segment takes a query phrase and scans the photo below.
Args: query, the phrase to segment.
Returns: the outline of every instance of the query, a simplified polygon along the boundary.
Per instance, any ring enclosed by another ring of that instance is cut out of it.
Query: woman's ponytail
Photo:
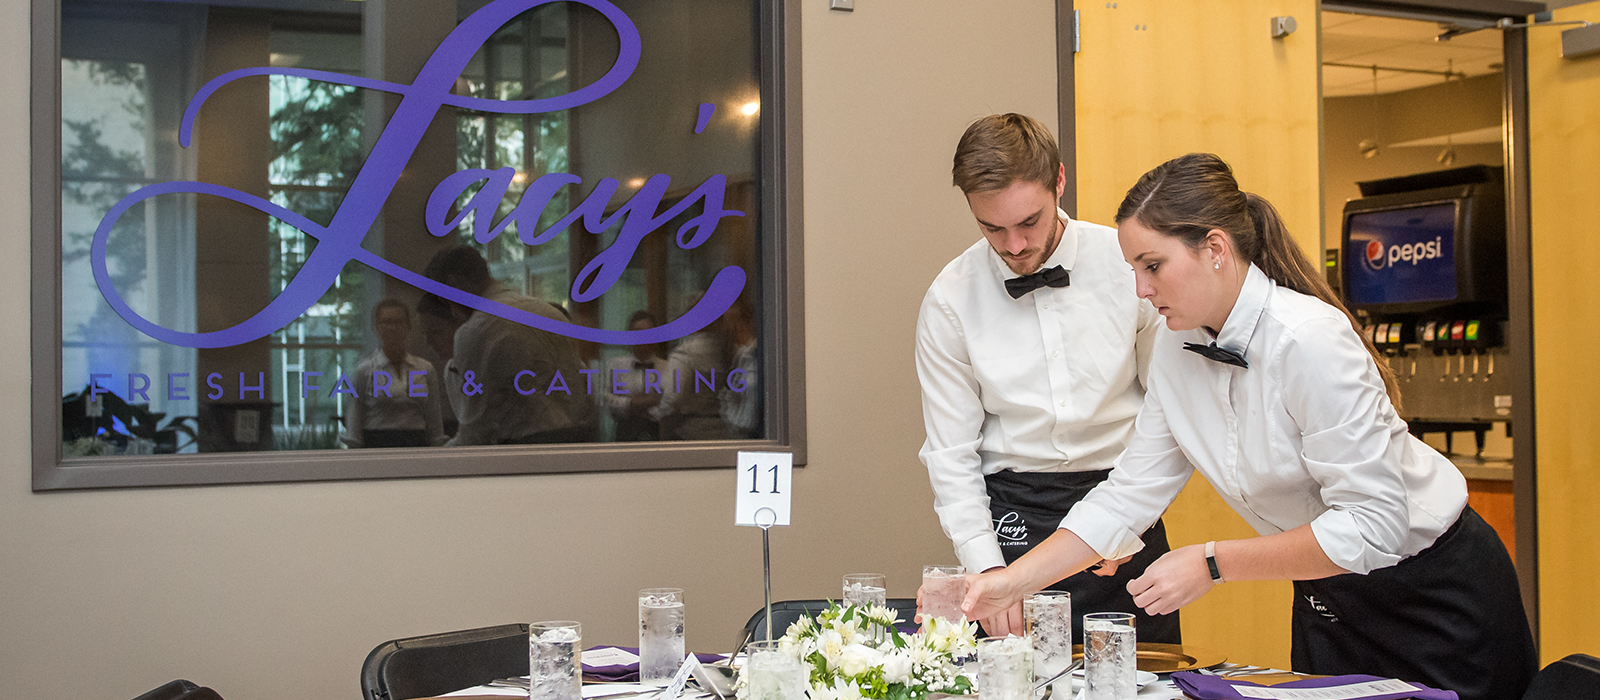
[[[1310,262],[1290,236],[1278,211],[1265,199],[1239,189],[1230,167],[1215,154],[1195,153],[1170,160],[1145,174],[1126,195],[1115,217],[1118,224],[1136,217],[1145,227],[1182,240],[1191,248],[1198,248],[1212,229],[1227,232],[1240,259],[1253,263],[1279,285],[1316,298],[1342,311],[1374,360],[1394,409],[1400,411],[1401,398],[1397,380],[1392,369],[1326,282],[1319,269]]]
[[[1396,376],[1387,361],[1363,331],[1358,321],[1337,296],[1318,269],[1309,261],[1287,231],[1281,216],[1270,202],[1253,193],[1245,193],[1248,211],[1258,243],[1258,251],[1251,261],[1274,281],[1297,292],[1315,297],[1340,311],[1344,314],[1372,357],[1383,381],[1385,389],[1396,411],[1401,409],[1401,395]]]

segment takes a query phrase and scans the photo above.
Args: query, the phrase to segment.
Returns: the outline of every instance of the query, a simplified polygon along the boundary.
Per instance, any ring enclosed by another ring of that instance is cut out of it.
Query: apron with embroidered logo
[[[1055,532],[1062,517],[1096,485],[1109,476],[1109,470],[1081,472],[1025,472],[1003,471],[985,477],[994,529],[1005,561],[1010,564]],[[1134,603],[1126,588],[1127,582],[1142,575],[1146,567],[1169,550],[1164,523],[1159,520],[1140,537],[1146,546],[1130,560],[1121,565],[1114,575],[1102,577],[1088,569],[1046,587],[1072,593],[1073,640],[1082,641],[1082,615],[1094,612],[1130,612],[1136,615],[1136,629],[1139,642],[1181,644],[1179,613],[1156,616],[1147,615]]]

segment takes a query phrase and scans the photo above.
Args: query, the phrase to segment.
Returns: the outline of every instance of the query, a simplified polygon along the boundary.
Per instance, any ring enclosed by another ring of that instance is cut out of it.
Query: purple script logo
[[[404,96],[329,225],[324,227],[295,212],[240,190],[201,182],[171,182],[142,187],[118,202],[102,219],[91,245],[91,263],[101,295],[124,320],[155,340],[186,347],[211,348],[240,345],[269,335],[308,311],[331,286],[346,263],[352,259],[419,289],[501,318],[576,339],[605,344],[646,344],[681,338],[710,324],[730,308],[744,288],[744,270],[732,265],[719,271],[698,304],[679,318],[656,328],[634,331],[601,330],[553,320],[449,287],[396,265],[361,247],[366,232],[371,228],[430,122],[443,105],[504,114],[535,114],[569,109],[597,100],[623,85],[638,65],[642,45],[638,30],[622,11],[605,0],[570,0],[595,8],[610,21],[619,34],[620,52],[611,69],[593,84],[553,98],[507,101],[452,95],[450,89],[477,50],[502,26],[527,10],[556,0],[495,0],[466,19],[443,41],[410,85],[316,70],[262,67],[231,71],[208,82],[189,103],[180,126],[180,144],[189,147],[195,120],[204,101],[224,85],[239,78],[279,73],[398,94]],[[168,329],[140,316],[124,301],[112,284],[106,262],[108,236],[120,216],[146,199],[167,194],[203,194],[236,201],[280,220],[319,241],[299,273],[265,308],[238,325],[218,331],[192,333]],[[704,243],[722,217],[744,216],[744,212],[723,209],[726,178],[714,174],[668,211],[657,213],[671,178],[657,173],[609,220],[603,211],[618,182],[604,177],[585,200],[549,229],[537,231],[539,214],[561,188],[581,181],[567,173],[547,173],[529,186],[515,209],[491,228],[490,220],[514,173],[510,167],[494,171],[475,169],[458,172],[440,183],[426,205],[425,219],[430,233],[442,237],[462,223],[463,215],[446,222],[451,204],[473,183],[485,181],[467,207],[478,211],[473,236],[481,244],[502,233],[511,221],[519,221],[519,239],[528,246],[548,242],[580,219],[590,233],[601,233],[623,219],[618,239],[580,271],[573,283],[572,300],[589,301],[603,295],[619,278],[644,237],[700,201],[704,211],[677,230],[677,245],[688,250]]]

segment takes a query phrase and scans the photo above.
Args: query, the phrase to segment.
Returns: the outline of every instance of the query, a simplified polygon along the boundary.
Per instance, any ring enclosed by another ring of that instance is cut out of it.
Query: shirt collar
[[[1222,328],[1215,338],[1216,345],[1243,357],[1261,317],[1277,284],[1252,263],[1249,267],[1244,281],[1234,305]]]
[[[1063,227],[1061,238],[1055,250],[1041,266],[1040,270],[1060,265],[1064,269],[1070,271],[1075,263],[1078,244],[1078,233],[1075,227],[1075,222],[1062,210],[1058,206],[1057,216]],[[990,246],[988,258],[992,266],[1002,280],[1018,277]]]

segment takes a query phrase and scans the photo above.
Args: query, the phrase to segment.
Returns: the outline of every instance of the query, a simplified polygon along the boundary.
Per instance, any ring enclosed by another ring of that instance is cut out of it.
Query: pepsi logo
[[[1374,270],[1380,270],[1384,268],[1386,263],[1383,243],[1377,240],[1369,240],[1366,246],[1365,255],[1365,261],[1368,267]]]

